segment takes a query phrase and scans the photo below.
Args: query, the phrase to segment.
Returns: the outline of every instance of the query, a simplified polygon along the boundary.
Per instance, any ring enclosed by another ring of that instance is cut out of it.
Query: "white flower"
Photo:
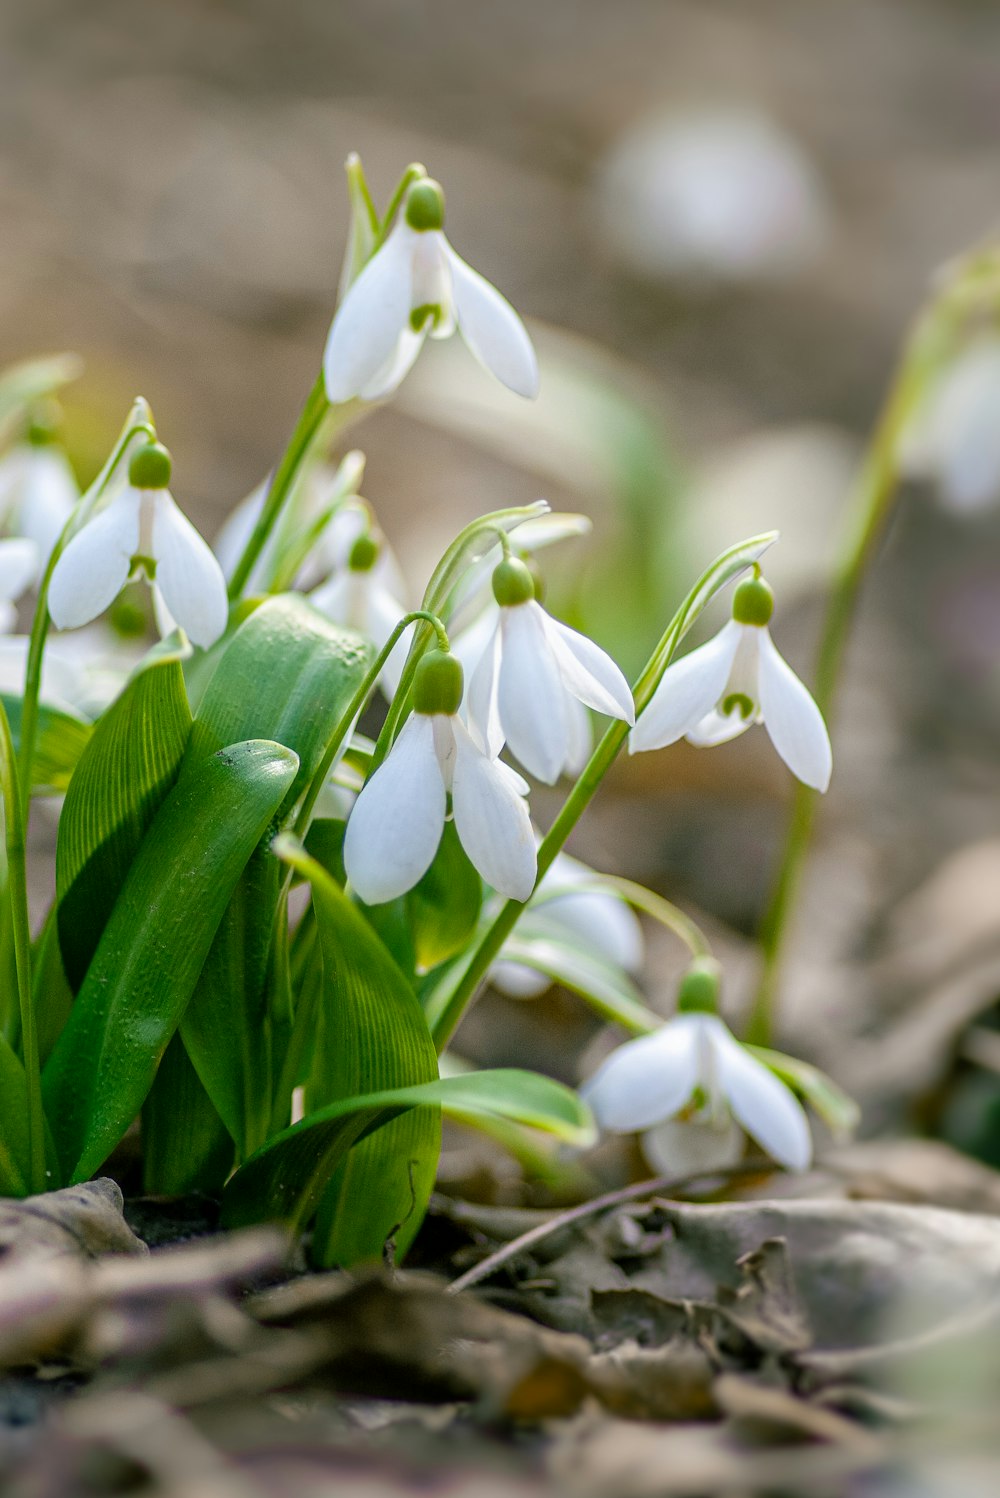
[[[50,554],[79,498],[80,491],[71,467],[62,449],[51,443],[38,444],[26,442],[14,447],[0,462],[0,510],[12,512],[12,523],[17,534],[32,541],[38,549],[38,573],[43,572]]]
[[[456,254],[443,233],[443,196],[438,184],[423,178],[410,188],[399,221],[347,291],[330,327],[323,363],[327,398],[334,404],[357,398],[379,400],[394,391],[412,366],[427,335],[443,339],[458,329],[473,355],[505,385],[519,395],[533,398],[538,392],[538,369],[533,347],[521,319],[499,292]]]
[[[361,791],[348,822],[344,850],[346,873],[359,898],[372,905],[390,901],[413,887],[432,864],[443,832],[450,792],[456,831],[471,862],[489,885],[510,898],[526,901],[533,887],[537,868],[535,844],[524,796],[529,788],[513,770],[484,753],[456,714],[462,688],[461,666],[453,657],[434,650],[422,657],[414,683],[414,709],[385,760]]]
[[[207,647],[223,633],[229,613],[224,575],[211,549],[179,509],[166,487],[169,476],[169,455],[156,443],[137,450],[130,463],[128,484],[70,540],[54,568],[49,589],[49,612],[58,629],[73,629],[89,622],[109,607],[135,570],[143,573],[159,590],[168,611],[195,644]]]
[[[902,464],[907,473],[936,480],[943,505],[955,513],[974,514],[1000,500],[1000,338],[981,337],[962,352],[933,385],[902,440]]]
[[[39,553],[37,545],[31,540],[24,538],[0,539],[0,634],[8,634],[16,622],[16,601],[35,579],[39,565]]]
[[[310,603],[333,622],[357,630],[368,637],[380,652],[408,610],[395,594],[399,573],[394,559],[382,540],[371,533],[366,510],[359,506],[359,512],[347,510],[339,512],[345,522],[352,521],[352,534],[341,563],[325,582],[308,595]],[[397,689],[408,651],[408,642],[400,639],[384,665],[380,678],[387,695],[391,697]]]
[[[616,1133],[655,1131],[689,1109],[716,1131],[703,1155],[713,1165],[732,1162],[733,1138],[729,1120],[734,1119],[767,1153],[788,1169],[803,1170],[809,1165],[813,1147],[805,1113],[791,1091],[765,1066],[744,1049],[717,1015],[705,1012],[681,1012],[653,1034],[626,1043],[613,1052],[581,1090],[601,1128]],[[666,1156],[671,1136],[669,1131],[647,1143],[655,1163],[669,1169],[687,1169],[691,1156],[675,1162]]]
[[[626,680],[612,659],[588,638],[551,617],[536,601],[530,572],[521,561],[509,557],[494,572],[494,591],[499,607],[499,621],[470,682],[468,717],[492,756],[500,752],[504,742],[530,773],[546,783],[553,783],[565,770],[579,766],[581,753],[589,743],[589,725],[580,704],[632,724],[635,720],[633,699]]]
[[[611,886],[602,886],[594,870],[569,855],[560,852],[544,876],[529,906],[531,930],[594,952],[605,961],[627,973],[636,973],[643,963],[644,947],[641,923],[626,901]],[[501,951],[501,959],[491,968],[491,983],[504,994],[517,998],[534,998],[551,986],[551,978],[521,963],[504,960]]]
[[[819,791],[826,791],[832,771],[831,745],[823,719],[812,697],[774,647],[767,625],[774,599],[764,580],[756,577],[741,584],[734,597],[732,620],[710,641],[668,667],[630,737],[630,753],[658,749],[685,737],[698,746],[712,746],[732,739],[756,723],[763,723],[778,754],[801,781]]]

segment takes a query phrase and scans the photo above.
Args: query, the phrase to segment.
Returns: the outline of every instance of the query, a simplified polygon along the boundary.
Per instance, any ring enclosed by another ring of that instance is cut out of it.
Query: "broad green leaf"
[[[442,1078],[427,1083],[342,1099],[315,1111],[271,1140],[230,1179],[223,1196],[223,1223],[229,1228],[264,1220],[276,1220],[302,1227],[314,1209],[330,1174],[351,1150],[372,1143],[392,1127],[392,1121],[414,1109],[418,1115],[441,1107],[463,1119],[507,1119],[551,1134],[565,1142],[582,1148],[597,1138],[592,1116],[580,1097],[565,1085],[538,1074],[516,1069],[498,1069]]]
[[[58,937],[58,906],[52,904],[34,948],[32,962],[32,979],[33,1001],[35,1008],[40,1063],[44,1065],[68,1017],[73,1000],[73,994],[64,971]]]
[[[142,1106],[162,1056],[188,1004],[224,910],[240,874],[290,787],[299,766],[295,755],[280,745],[260,740],[230,746],[209,758],[170,792],[152,822],[131,865],[66,1024],[43,1072],[43,1096],[66,1179],[85,1180],[107,1157]]]
[[[176,778],[188,738],[191,723],[179,653],[159,655],[138,671],[96,726],[71,779],[59,822],[56,859],[59,939],[66,976],[74,990],[78,989],[145,833]]]
[[[176,1032],[168,1045],[142,1110],[141,1122],[143,1190],[155,1195],[181,1195],[193,1192],[218,1194],[232,1169],[235,1149],[229,1133],[208,1097],[186,1053],[180,1035]]]
[[[445,824],[444,834],[433,862],[418,884],[404,897],[417,967],[424,971],[436,966],[463,949],[476,926],[482,904],[483,890],[482,882],[461,845],[453,821]]]
[[[365,919],[328,874],[291,839],[281,839],[275,849],[309,878],[323,962],[322,1023],[316,1027],[317,1042],[307,1093],[309,1110],[350,1097],[428,1082],[438,1076],[436,1055],[417,996]],[[308,1173],[315,1192],[309,1203],[319,1208],[312,1251],[319,1264],[345,1264],[379,1258],[390,1236],[402,1255],[419,1228],[435,1178],[440,1147],[440,1114],[432,1107],[398,1119],[349,1153],[341,1151]]]
[[[80,718],[43,703],[39,708],[32,771],[32,795],[65,794],[75,769],[92,735],[92,725]],[[7,713],[15,749],[19,751],[22,698],[3,694],[3,703]]]
[[[645,1034],[663,1022],[646,1005],[638,989],[621,970],[584,947],[555,940],[550,933],[534,935],[528,926],[523,926],[505,943],[501,953],[502,959],[531,968],[579,995],[604,1019],[617,1023],[635,1034]]]
[[[372,652],[362,637],[334,626],[297,595],[273,596],[253,610],[233,635],[201,697],[181,774],[181,783],[208,755],[227,743],[253,736],[281,743],[299,757],[299,771],[276,818],[277,824],[317,773],[333,733],[366,671]],[[274,1064],[280,1066],[287,1030],[269,1001],[273,937],[283,870],[264,847],[253,856],[234,890],[182,1024],[183,1043],[203,1084],[244,1158],[265,1139],[270,1119]]]

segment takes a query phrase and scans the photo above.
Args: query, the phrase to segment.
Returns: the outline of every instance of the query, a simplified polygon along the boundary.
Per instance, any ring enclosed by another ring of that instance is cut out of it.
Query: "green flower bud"
[[[535,585],[530,569],[523,561],[509,556],[499,563],[492,574],[492,586],[496,601],[502,607],[518,606],[535,598]]]
[[[163,489],[169,485],[171,474],[171,459],[168,450],[159,442],[150,442],[142,445],[134,452],[130,460],[128,473],[130,485],[139,489]]]
[[[366,532],[356,539],[349,554],[348,565],[350,570],[362,572],[371,570],[380,555],[380,548],[378,543],[372,535]]]
[[[713,957],[703,956],[694,959],[681,980],[678,991],[678,1012],[716,1012],[722,973],[721,965]]]
[[[406,197],[405,216],[408,225],[418,231],[441,230],[444,222],[444,193],[439,183],[430,178],[425,178],[411,185]]]
[[[735,621],[743,625],[766,626],[772,617],[774,606],[774,597],[772,589],[761,577],[755,576],[740,583],[733,596],[732,616]]]
[[[441,713],[451,715],[457,713],[461,701],[463,689],[463,670],[459,660],[449,652],[436,649],[425,652],[415,671],[413,697],[415,711],[425,714]]]

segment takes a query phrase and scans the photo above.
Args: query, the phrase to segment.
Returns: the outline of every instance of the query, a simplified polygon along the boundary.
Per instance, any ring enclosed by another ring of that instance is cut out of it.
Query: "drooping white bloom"
[[[333,622],[355,629],[368,637],[380,652],[407,611],[396,595],[393,584],[398,573],[387,548],[367,530],[367,517],[363,517],[364,530],[357,534],[343,565],[334,570],[325,582],[308,595],[311,604]],[[392,696],[397,689],[408,651],[408,642],[400,640],[391,653],[381,673],[381,680],[388,696]]]
[[[507,387],[524,397],[535,397],[538,386],[537,363],[531,341],[518,315],[501,294],[454,252],[443,232],[444,202],[440,186],[427,177],[410,186],[399,221],[347,291],[332,322],[326,346],[323,366],[327,398],[334,404],[357,398],[377,401],[395,390],[413,365],[426,336],[445,339],[457,329],[474,356]]]
[[[6,634],[13,629],[16,619],[16,601],[35,579],[39,565],[39,549],[32,540],[25,538],[9,538],[0,540],[0,634]]]
[[[535,845],[525,798],[529,787],[512,769],[484,753],[457,715],[462,689],[462,669],[454,657],[435,650],[423,656],[414,683],[414,709],[384,761],[361,791],[348,822],[344,848],[346,874],[360,898],[371,905],[391,900],[413,887],[432,864],[444,829],[449,792],[457,835],[472,864],[491,887],[511,898],[526,901],[533,887],[537,868]]]
[[[44,570],[50,554],[79,498],[80,492],[74,473],[63,450],[52,442],[16,444],[0,461],[0,511],[11,516],[12,527],[18,535],[32,541],[37,548],[37,569],[39,574]]]
[[[469,719],[493,756],[506,744],[527,770],[545,783],[552,783],[566,770],[579,764],[581,751],[589,741],[589,726],[580,704],[632,724],[635,720],[633,698],[624,676],[609,656],[588,638],[551,617],[535,600],[533,580],[526,564],[509,557],[494,572],[494,592],[499,608],[499,621],[469,684]]]
[[[49,589],[49,612],[58,629],[72,629],[92,621],[112,603],[133,573],[141,572],[161,593],[168,612],[195,644],[207,647],[223,633],[229,613],[223,572],[210,548],[180,510],[167,489],[170,469],[169,454],[156,443],[138,449],[129,466],[129,483],[71,539],[54,568]]]
[[[827,790],[832,770],[832,750],[823,717],[809,693],[777,651],[767,627],[774,599],[764,580],[755,577],[741,584],[734,597],[733,617],[713,639],[668,667],[630,736],[630,753],[658,749],[685,737],[693,744],[706,747],[726,742],[757,723],[763,723],[778,754],[801,781],[819,791]]]
[[[644,945],[641,925],[633,910],[611,885],[601,885],[595,871],[570,855],[559,853],[542,879],[523,920],[530,921],[531,935],[546,935],[591,953],[630,975],[638,972],[643,962]],[[503,959],[503,952],[490,973],[491,982],[501,992],[513,998],[534,998],[547,990],[553,981],[545,974],[518,962]]]
[[[581,1090],[601,1128],[616,1133],[640,1132],[653,1163],[665,1169],[712,1168],[732,1163],[738,1138],[731,1126],[732,1119],[772,1157],[787,1168],[801,1171],[809,1165],[813,1149],[806,1114],[792,1092],[762,1063],[749,1054],[715,1013],[682,1011],[653,1034],[625,1043],[611,1054]],[[692,1151],[691,1141],[675,1134],[678,1115],[685,1115],[699,1128],[711,1129]],[[671,1141],[681,1146],[675,1159],[670,1152]]]
[[[935,481],[943,506],[958,514],[975,514],[1000,501],[1000,339],[990,335],[974,341],[942,372],[917,410],[903,438],[901,459],[905,472]]]

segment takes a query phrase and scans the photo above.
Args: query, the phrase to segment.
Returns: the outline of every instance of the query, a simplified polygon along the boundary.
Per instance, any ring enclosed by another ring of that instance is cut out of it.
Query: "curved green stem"
[[[620,876],[595,872],[592,878],[576,879],[571,883],[540,892],[533,899],[533,907],[538,910],[551,900],[557,900],[578,892],[608,890],[617,892],[626,903],[647,915],[672,933],[688,947],[692,957],[712,956],[709,941],[695,921],[670,901],[642,885]]]
[[[33,1192],[42,1192],[46,1189],[44,1120],[42,1107],[37,1030],[31,978],[31,945],[27,893],[25,822],[19,790],[17,766],[8,718],[0,698],[0,779],[5,817],[5,838],[8,868],[7,895],[9,900],[20,1013],[22,1054],[26,1078],[28,1109],[27,1123],[30,1185]]]

